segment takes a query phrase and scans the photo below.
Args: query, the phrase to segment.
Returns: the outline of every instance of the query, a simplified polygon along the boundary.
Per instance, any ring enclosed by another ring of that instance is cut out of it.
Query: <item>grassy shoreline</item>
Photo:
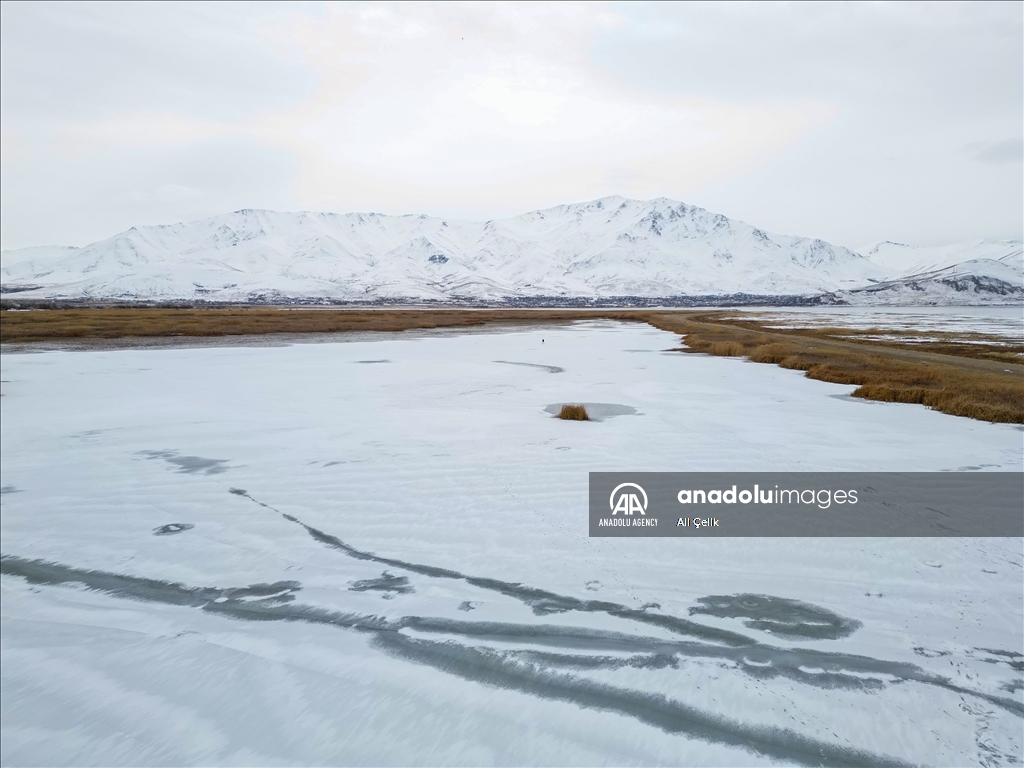
[[[680,335],[685,346],[679,352],[738,357],[806,372],[808,378],[857,386],[853,396],[872,400],[920,404],[948,414],[993,422],[1024,424],[1024,344],[979,334],[812,327],[775,328],[755,314],[724,310],[575,309],[311,309],[258,307],[221,309],[114,308],[14,311],[0,310],[0,342],[3,346],[62,341],[82,346],[112,340],[318,334],[476,327],[495,324],[536,325],[598,319],[645,323]]]

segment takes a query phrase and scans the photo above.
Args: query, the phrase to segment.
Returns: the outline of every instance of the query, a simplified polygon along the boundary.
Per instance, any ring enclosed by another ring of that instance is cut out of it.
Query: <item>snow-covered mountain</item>
[[[4,252],[0,264],[3,291],[28,298],[243,301],[262,300],[492,300],[539,297],[576,298],[718,296],[742,293],[766,296],[802,296],[846,292],[906,274],[848,249],[814,239],[773,234],[697,207],[663,198],[647,201],[608,197],[594,201],[545,209],[502,220],[475,222],[416,215],[346,214],[244,210],[198,221],[165,226],[137,227],[81,248],[37,247]]]
[[[887,275],[874,264],[850,250],[813,239],[775,235],[686,204],[663,199],[640,201],[614,197],[537,211],[501,221],[473,222],[412,215],[297,213],[245,210],[184,224],[135,228],[82,248],[25,249],[3,253],[2,276],[6,292],[38,285],[24,296],[138,299],[205,299],[235,301],[257,296],[350,299],[406,298],[425,299],[567,296],[571,297],[717,295],[743,292],[762,294],[810,294],[856,287]]]
[[[875,284],[871,286],[838,293],[835,298],[851,304],[878,305],[972,305],[992,303],[1005,304],[1024,304],[1024,262],[1019,241],[1014,249],[999,258],[977,258]]]
[[[991,260],[996,261],[1006,258],[1024,260],[1024,242],[1012,240],[982,240],[977,240],[938,246],[916,246],[888,241],[873,243],[856,250],[883,268],[894,277],[913,275],[939,270],[977,260]]]

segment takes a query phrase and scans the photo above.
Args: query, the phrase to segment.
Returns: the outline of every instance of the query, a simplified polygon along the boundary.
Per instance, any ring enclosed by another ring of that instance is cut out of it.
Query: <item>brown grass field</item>
[[[613,310],[609,312],[561,310],[367,309],[300,309],[259,307],[255,308],[205,309],[121,308],[6,311],[0,312],[0,343],[13,343],[81,339],[112,339],[180,336],[191,337],[210,337],[244,335],[326,333],[468,327],[494,323],[541,324],[597,317],[642,321],[638,312]]]
[[[994,340],[982,350],[976,345],[944,339],[938,343],[897,341],[883,343],[858,339],[855,333],[828,334],[835,329],[763,329],[752,316],[734,314],[717,317],[708,313],[678,319],[660,312],[649,320],[653,326],[682,334],[686,348],[679,351],[745,357],[754,362],[776,364],[785,368],[805,371],[808,378],[857,386],[852,396],[873,400],[922,404],[944,413],[993,422],[1024,423],[1024,365],[1019,364],[1024,350],[1014,343]]]
[[[992,422],[1024,423],[1024,345],[1012,341],[973,334],[834,328],[773,328],[754,313],[723,310],[616,310],[327,309],[255,308],[205,309],[112,308],[0,311],[0,341],[5,345],[63,342],[72,346],[89,346],[112,340],[281,334],[334,333],[470,327],[491,324],[548,324],[595,318],[645,323],[681,335],[685,345],[679,352],[739,357],[805,372],[809,378],[858,386],[852,395],[872,400],[923,404],[940,412]]]

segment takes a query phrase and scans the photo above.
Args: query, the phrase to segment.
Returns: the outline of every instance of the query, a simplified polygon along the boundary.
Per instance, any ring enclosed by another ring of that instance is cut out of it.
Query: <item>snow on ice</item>
[[[921,407],[850,399],[851,387],[808,380],[798,372],[736,360],[667,352],[677,337],[643,325],[585,322],[558,328],[390,334],[326,343],[3,354],[2,363],[2,757],[3,764],[383,764],[1006,765],[1022,759],[1022,541],[1015,539],[592,539],[587,537],[587,472],[601,470],[1020,470],[1024,454],[1020,428],[951,417]],[[622,406],[591,422],[561,422],[546,407],[568,401]]]

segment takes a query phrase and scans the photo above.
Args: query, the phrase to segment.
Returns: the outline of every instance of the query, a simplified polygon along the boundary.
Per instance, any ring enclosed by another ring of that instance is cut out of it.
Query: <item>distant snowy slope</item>
[[[53,260],[70,254],[80,249],[72,246],[52,245],[44,245],[4,251],[2,256],[4,268],[17,263],[34,260]]]
[[[839,299],[851,304],[910,305],[962,305],[1020,303],[1024,302],[1024,261],[1019,248],[999,258],[978,258],[937,269],[913,274],[859,289],[838,293]]]
[[[981,259],[990,260],[999,260],[1005,257],[1024,259],[1024,242],[1013,240],[987,240],[983,239],[940,246],[914,246],[888,241],[870,244],[857,251],[886,270],[892,278],[900,277],[938,270],[956,265]]]
[[[891,275],[858,253],[814,239],[773,234],[700,208],[662,198],[646,201],[610,197],[538,211],[503,220],[474,222],[413,215],[345,214],[244,210],[199,221],[165,226],[138,227],[78,249],[38,248],[3,252],[0,270],[4,291],[21,290],[26,297],[244,301],[253,299],[324,298],[341,300],[539,297],[659,297],[745,293],[768,295],[807,295],[851,289]]]

